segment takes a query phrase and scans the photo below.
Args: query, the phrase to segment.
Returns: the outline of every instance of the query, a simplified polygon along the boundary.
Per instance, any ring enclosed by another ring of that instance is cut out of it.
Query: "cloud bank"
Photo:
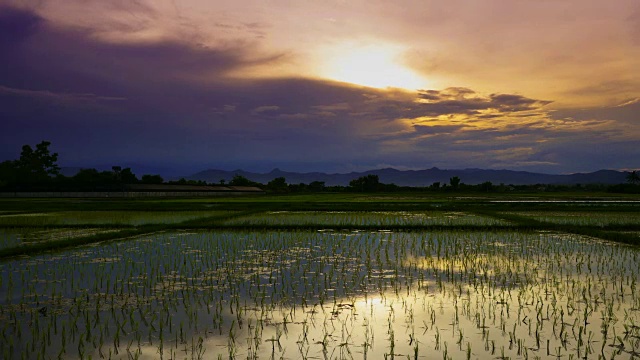
[[[203,41],[197,36],[184,38],[162,32],[144,36],[146,25],[168,15],[142,2],[110,2],[109,13],[124,13],[138,20],[125,25],[118,16],[95,27],[72,24],[42,10],[13,3],[0,7],[0,64],[0,137],[0,160],[16,158],[22,144],[50,140],[64,165],[127,164],[154,164],[192,172],[207,167],[304,170],[341,171],[367,169],[383,164],[400,168],[504,168],[551,172],[593,171],[602,168],[631,168],[640,151],[635,144],[640,134],[637,97],[628,96],[612,105],[561,109],[554,106],[558,100],[509,91],[499,92],[483,91],[467,84],[416,91],[370,88],[306,76],[241,77],[237,75],[257,67],[277,69],[292,62],[292,53],[263,47],[271,25],[266,22],[220,22],[215,25],[224,34],[219,41]],[[201,34],[198,29],[176,25],[180,34]],[[106,6],[101,2],[87,2],[94,7]],[[244,41],[226,41],[237,36]]]

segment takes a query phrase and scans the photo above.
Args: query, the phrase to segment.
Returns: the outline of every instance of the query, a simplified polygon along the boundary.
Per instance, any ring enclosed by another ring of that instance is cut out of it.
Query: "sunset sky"
[[[348,172],[387,167],[400,169],[461,168],[513,169],[551,173],[587,172],[602,169],[640,169],[640,0],[418,0],[406,1],[288,0],[0,0],[0,161],[18,158],[21,145],[50,140],[62,166],[129,166],[185,175],[209,168],[267,171],[275,167],[292,171]]]

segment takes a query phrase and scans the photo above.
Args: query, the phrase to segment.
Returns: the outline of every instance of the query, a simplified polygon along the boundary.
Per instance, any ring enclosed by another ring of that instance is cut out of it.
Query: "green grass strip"
[[[105,241],[124,240],[133,237],[156,232],[162,230],[152,227],[143,227],[145,228],[129,229],[116,232],[99,234],[84,237],[70,238],[53,241],[44,241],[25,244],[20,246],[2,249],[0,251],[0,259],[4,259],[18,256],[29,255],[34,255],[46,252],[62,250],[79,246]]]
[[[486,211],[476,211],[475,214],[492,217],[512,222],[518,228],[530,228],[542,231],[562,232],[597,238],[604,240],[638,246],[640,246],[640,235],[625,233],[619,231],[640,231],[640,226],[637,224],[615,224],[603,226],[590,226],[566,224],[560,224],[541,221],[524,216],[512,214],[498,213],[484,210]]]

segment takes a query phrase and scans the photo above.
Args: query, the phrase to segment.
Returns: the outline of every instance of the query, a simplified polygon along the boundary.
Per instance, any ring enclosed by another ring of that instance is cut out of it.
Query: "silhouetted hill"
[[[628,173],[614,170],[602,170],[590,173],[578,173],[566,175],[545,174],[522,171],[502,170],[471,169],[451,170],[434,168],[429,169],[401,171],[391,168],[372,170],[363,172],[339,173],[328,174],[319,172],[301,173],[283,171],[277,168],[267,173],[255,173],[242,170],[227,171],[223,170],[206,170],[187,177],[188,180],[202,180],[212,183],[217,183],[221,180],[229,181],[236,175],[240,175],[254,181],[265,184],[277,177],[284,177],[289,184],[308,183],[315,181],[324,181],[327,186],[348,185],[351,180],[371,174],[379,176],[380,182],[387,184],[391,183],[401,186],[428,186],[436,182],[443,184],[448,183],[451,177],[457,176],[466,184],[474,185],[489,181],[495,184],[525,185],[530,184],[617,184],[624,183]]]

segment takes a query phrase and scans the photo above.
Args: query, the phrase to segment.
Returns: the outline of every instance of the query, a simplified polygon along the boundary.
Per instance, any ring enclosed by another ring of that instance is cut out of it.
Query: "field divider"
[[[549,231],[569,233],[579,235],[597,238],[609,241],[637,246],[640,246],[640,236],[632,234],[622,233],[619,231],[640,231],[640,225],[636,224],[615,224],[603,226],[589,226],[583,225],[561,224],[542,221],[523,216],[511,214],[499,213],[493,211],[481,210],[473,212],[479,215],[491,217],[512,222],[519,227],[531,228],[541,231]]]
[[[179,223],[171,224],[167,225],[167,230],[172,228],[177,229],[188,227],[211,226],[217,227],[219,223],[225,221],[233,219],[257,214],[265,212],[262,210],[251,210],[245,211],[234,212],[230,214],[219,215],[199,218],[195,219],[187,220]]]
[[[525,226],[501,225],[385,225],[376,225],[326,224],[306,224],[302,225],[286,224],[264,225],[266,224],[230,224],[228,225],[216,225],[186,228],[178,228],[182,230],[215,230],[238,231],[250,230],[253,231],[292,231],[345,230],[356,231],[354,230],[371,231],[441,231],[447,230],[470,231],[508,231],[519,230],[524,231],[537,229]]]
[[[124,240],[139,236],[170,230],[209,228],[217,229],[219,227],[218,222],[223,221],[237,217],[251,215],[261,212],[256,210],[208,217],[185,221],[180,223],[172,224],[147,224],[138,226],[127,224],[122,226],[115,224],[120,231],[81,237],[69,238],[52,241],[45,241],[30,243],[4,249],[0,249],[0,259],[3,259],[27,255],[31,256],[49,251],[57,251],[99,242]],[[84,224],[64,225],[50,224],[34,227],[51,229],[60,228],[114,228],[114,223],[109,226],[106,224]],[[14,228],[22,228],[25,226],[15,226]],[[2,226],[6,228],[13,228],[8,226]]]
[[[68,224],[59,223],[39,224],[4,224],[0,223],[0,228],[5,229],[18,229],[23,228],[46,229],[74,229],[97,228],[105,228],[110,229],[117,228],[128,229],[133,229],[138,226],[130,224],[110,223],[96,223]]]
[[[130,239],[130,238],[160,232],[165,229],[157,228],[143,227],[145,228],[127,229],[112,233],[98,234],[84,237],[70,238],[54,241],[44,241],[7,248],[0,250],[0,261],[19,256],[31,256],[47,252],[64,250],[94,243],[109,241],[120,241]]]

